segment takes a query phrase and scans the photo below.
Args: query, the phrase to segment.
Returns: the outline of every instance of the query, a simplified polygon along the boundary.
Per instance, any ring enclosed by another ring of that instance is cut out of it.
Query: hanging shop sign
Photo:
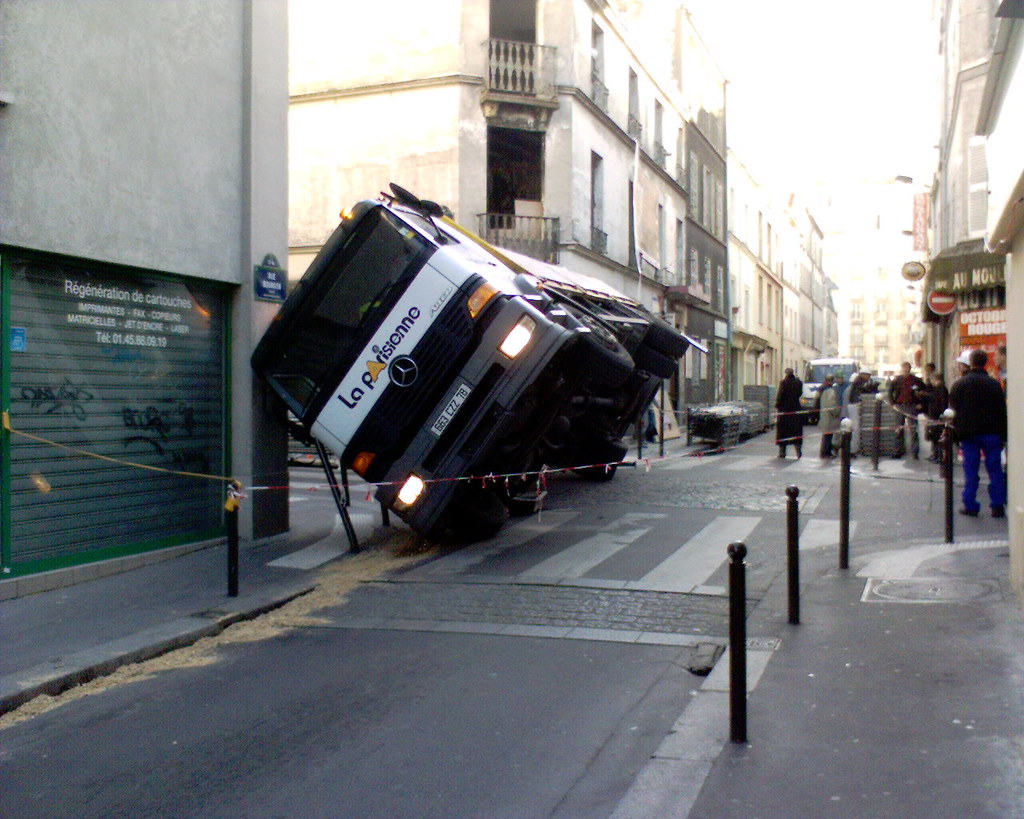
[[[955,310],[957,303],[957,299],[956,295],[951,293],[933,290],[928,293],[927,300],[927,304],[930,310],[937,315],[943,316],[951,314]]]
[[[939,272],[933,271],[931,283],[936,290],[949,293],[958,293],[995,287],[1005,286],[1005,278],[1004,265],[1000,256],[1000,262],[993,264],[972,266],[959,270],[951,270]]]
[[[904,264],[901,269],[902,276],[905,280],[912,281],[918,281],[924,278],[926,274],[926,268],[921,262],[915,261],[911,261]]]
[[[11,337],[9,408],[12,428],[28,435],[8,435],[3,491],[8,497],[3,556],[5,567],[34,571],[212,535],[221,529],[222,483],[179,473],[223,475],[226,466],[225,337],[226,300],[222,288],[212,284],[48,256],[6,254],[3,260],[4,287],[9,288]]]

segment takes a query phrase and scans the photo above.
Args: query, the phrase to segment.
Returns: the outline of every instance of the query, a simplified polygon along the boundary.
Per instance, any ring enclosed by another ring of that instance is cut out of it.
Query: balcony
[[[478,215],[479,235],[489,243],[521,253],[552,264],[558,262],[559,218],[532,216],[520,216],[509,214],[483,213]]]
[[[554,47],[510,40],[490,39],[487,43],[488,57],[487,71],[481,96],[485,116],[491,125],[540,131],[545,130],[551,111],[558,108],[555,80],[555,67],[556,51]]]
[[[667,163],[668,153],[667,149],[661,144],[659,142],[655,142],[653,146],[653,157],[656,164],[661,168],[665,168]]]
[[[603,112],[608,113],[609,90],[602,82],[599,74],[596,71],[592,73],[592,90],[591,99]]]
[[[639,142],[642,137],[642,126],[638,118],[631,113],[628,117],[628,121],[627,132],[630,137]]]
[[[603,255],[607,254],[607,241],[608,237],[606,233],[598,228],[592,226],[591,233],[591,244],[590,246],[592,251]]]

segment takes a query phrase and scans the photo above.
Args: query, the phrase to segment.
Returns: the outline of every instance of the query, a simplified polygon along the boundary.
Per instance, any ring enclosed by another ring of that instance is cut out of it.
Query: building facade
[[[1024,67],[1024,10],[1009,3],[1000,3],[992,23],[994,33],[977,126],[977,134],[985,139],[990,193],[987,217],[987,251],[1005,255],[1005,318],[1009,368],[1018,373],[1024,357],[1024,206],[1024,151]],[[1007,509],[1010,545],[1011,581],[1019,594],[1024,595],[1024,483],[1012,479],[1008,484],[1009,495]],[[1006,380],[1009,426],[1007,457],[1008,475],[1020,475],[1024,466],[1024,414],[1018,410],[1024,403],[1024,379],[1011,373]]]
[[[865,367],[880,376],[898,374],[901,362],[908,361],[917,367],[922,364],[921,282],[904,278],[902,271],[908,262],[924,263],[926,238],[923,224],[916,234],[912,227],[915,205],[924,195],[923,188],[907,176],[885,180],[853,183],[824,192],[815,201],[815,211],[822,214],[825,236],[825,262],[829,275],[836,283],[835,297],[838,316],[838,348],[843,355],[855,358]]]
[[[1006,290],[1004,254],[991,252],[984,243],[989,209],[989,183],[985,136],[978,133],[978,122],[985,97],[995,25],[994,4],[988,0],[947,0],[939,5],[940,54],[942,59],[941,130],[939,144],[939,164],[932,189],[930,262],[924,284],[925,358],[937,363],[949,380],[956,375],[954,361],[963,349],[984,348],[991,353],[1006,340],[1005,327]],[[1000,318],[1004,327],[993,328]]]
[[[291,3],[290,209],[290,276],[300,276],[336,224],[339,211],[358,200],[374,197],[392,181],[449,207],[457,220],[492,242],[595,276],[644,304],[682,330],[709,342],[725,341],[724,164],[711,161],[724,153],[724,82],[712,107],[700,107],[699,82],[710,62],[689,56],[697,39],[685,14],[675,4],[636,0],[612,4],[579,0],[557,4],[526,0],[463,0],[438,7],[402,0],[391,14],[365,13],[354,26],[351,10],[333,2],[301,1]],[[703,356],[689,354],[669,389],[674,404],[713,400],[719,375]],[[721,185],[692,190],[694,173],[703,186],[703,168],[714,166]],[[690,210],[706,206],[708,218],[691,219]],[[688,123],[698,120],[695,136]]]
[[[780,275],[778,222],[765,192],[731,150],[728,155],[729,200],[729,274],[732,320],[731,371],[732,395],[742,398],[744,385],[777,385],[783,375],[783,283]]]
[[[268,411],[248,364],[249,355],[278,304],[256,299],[254,265],[283,278],[276,259],[286,259],[286,10],[284,2],[152,4],[144,0],[38,3],[28,0],[0,5],[0,328],[0,405],[5,423],[0,435],[0,563],[3,579],[197,542],[223,534],[226,477],[279,486],[287,483],[284,429]],[[242,505],[240,529],[249,538],[287,529],[287,491],[255,493]]]

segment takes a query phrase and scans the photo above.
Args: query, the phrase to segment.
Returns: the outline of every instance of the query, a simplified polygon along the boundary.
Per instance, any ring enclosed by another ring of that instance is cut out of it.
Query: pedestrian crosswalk
[[[756,540],[758,528],[768,520],[768,516],[731,514],[689,516],[685,519],[663,512],[626,512],[598,522],[576,510],[553,510],[508,526],[489,541],[463,547],[402,574],[402,581],[521,583],[664,592],[724,595],[726,548],[730,542]],[[800,550],[833,546],[839,543],[839,520],[807,517],[801,524]],[[780,551],[785,547],[776,528],[771,535]],[[856,531],[856,521],[851,521],[851,537]]]

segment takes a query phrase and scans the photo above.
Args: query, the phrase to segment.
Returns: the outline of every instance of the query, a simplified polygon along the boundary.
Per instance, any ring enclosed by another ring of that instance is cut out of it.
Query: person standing
[[[820,391],[819,430],[822,434],[819,454],[822,459],[834,457],[833,448],[833,437],[839,426],[840,402],[840,397],[833,374],[828,374],[825,378]]]
[[[786,368],[778,389],[775,405],[778,414],[776,421],[776,442],[779,448],[779,458],[785,458],[787,446],[793,444],[798,459],[802,457],[803,427],[804,420],[800,405],[800,399],[803,389],[803,382],[796,377],[792,368]]]
[[[949,392],[944,383],[942,376],[937,372],[933,372],[931,376],[931,388],[927,395],[927,401],[923,415],[926,419],[927,429],[926,436],[931,445],[931,454],[928,461],[939,463],[942,459],[939,443],[943,429],[942,413],[949,405]]]
[[[871,382],[870,373],[863,370],[854,376],[846,393],[847,416],[851,422],[851,457],[856,457],[859,450],[861,422],[860,407],[862,395],[868,392],[867,388]]]
[[[918,400],[916,394],[924,385],[921,379],[911,372],[911,364],[904,361],[901,365],[901,374],[895,377],[890,385],[889,392],[890,402],[900,415],[902,434],[896,441],[897,450],[895,457],[902,457],[910,451],[915,459],[919,457],[919,444],[916,433]]]
[[[932,375],[938,370],[934,363],[930,362],[924,365],[921,378],[923,385],[914,392],[917,402],[917,436],[919,443],[919,447],[923,447],[924,443],[928,438],[928,420],[927,409],[928,397],[932,387]]]
[[[956,438],[960,444],[965,475],[965,484],[962,495],[963,505],[959,513],[973,517],[979,516],[980,506],[976,498],[979,485],[980,460],[983,455],[990,483],[988,489],[991,513],[994,518],[1004,518],[1007,490],[1001,459],[1002,449],[1007,437],[1007,417],[1005,396],[998,382],[984,371],[989,357],[983,349],[970,352],[970,370],[952,385],[949,398],[950,407],[955,411],[953,425]]]

